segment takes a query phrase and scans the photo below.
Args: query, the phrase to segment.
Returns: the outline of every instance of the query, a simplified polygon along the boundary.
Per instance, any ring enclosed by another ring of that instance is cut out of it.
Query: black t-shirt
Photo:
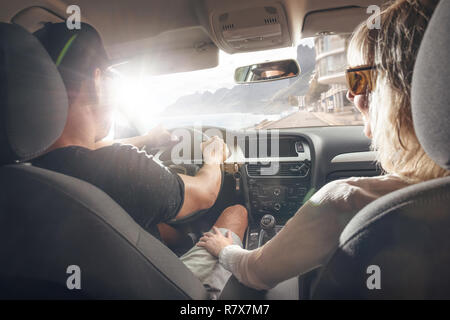
[[[131,145],[114,144],[114,145],[92,150],[77,146],[71,146],[54,150],[32,161],[32,165],[65,174],[86,181],[96,186],[106,193],[129,213],[134,220],[155,237],[160,238],[156,225],[173,219],[178,213],[182,206],[184,199],[184,183],[178,175],[172,172],[166,167],[156,162],[151,156]]]

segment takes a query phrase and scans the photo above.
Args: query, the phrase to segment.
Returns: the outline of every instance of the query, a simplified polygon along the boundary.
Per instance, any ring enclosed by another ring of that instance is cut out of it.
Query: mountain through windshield
[[[167,128],[196,125],[221,127],[229,129],[264,129],[348,125],[362,125],[361,115],[345,97],[347,91],[344,72],[346,67],[346,49],[348,42],[348,35],[332,35],[301,40],[299,46],[266,51],[231,55],[220,52],[219,67],[191,72],[150,77],[123,81],[118,89],[120,103],[129,105],[124,110],[121,118],[131,119],[141,131],[146,131],[160,122]],[[250,64],[283,59],[292,58],[297,60],[301,69],[300,75],[294,78],[276,81],[240,85],[234,83],[234,70],[238,67]]]

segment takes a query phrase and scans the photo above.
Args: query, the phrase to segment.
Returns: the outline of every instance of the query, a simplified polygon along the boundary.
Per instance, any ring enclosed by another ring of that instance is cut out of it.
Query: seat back
[[[200,282],[171,251],[144,230],[117,204],[106,194],[94,186],[80,180],[19,162],[30,159],[43,153],[59,136],[64,128],[68,105],[64,86],[56,68],[45,50],[32,35],[16,25],[0,23],[0,150],[0,240],[0,299],[24,298],[55,299],[88,298],[93,299],[205,299],[207,294]]]
[[[340,245],[323,269],[313,290],[312,298],[317,299],[446,299],[450,298],[450,177],[445,177],[407,187],[378,199],[361,210],[349,223],[340,237]]]
[[[313,289],[312,297],[318,299],[406,299],[450,299],[450,176],[417,184],[397,191],[378,199],[361,210],[350,222],[341,235],[339,247],[324,267]],[[432,159],[443,168],[450,170],[450,91],[448,87],[450,80],[450,38],[447,33],[450,28],[450,1],[441,0],[436,8],[427,28],[419,51],[414,70],[412,88],[412,111],[415,131],[423,148]]]
[[[171,251],[134,222],[132,218],[104,192],[86,182],[57,173],[27,165],[13,165],[0,168],[0,261],[1,268],[0,275],[1,286],[0,298],[78,298],[101,299],[206,299],[205,292],[201,284]],[[80,270],[80,290],[68,288],[67,283],[76,284],[71,265]]]

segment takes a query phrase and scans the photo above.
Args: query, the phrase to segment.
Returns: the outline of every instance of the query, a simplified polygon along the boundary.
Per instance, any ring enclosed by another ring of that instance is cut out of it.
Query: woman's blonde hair
[[[416,136],[413,125],[411,110],[411,90],[412,74],[419,47],[429,20],[439,0],[399,0],[388,4],[380,13],[381,29],[369,29],[366,22],[362,23],[355,31],[350,42],[348,52],[348,60],[350,65],[374,65],[378,68],[374,72],[375,88],[369,95],[368,99],[369,103],[370,122],[372,133],[372,148],[377,151],[377,161],[385,172],[397,174],[406,179],[416,182],[435,178],[450,175],[450,171],[443,169],[430,159],[421,146]]]

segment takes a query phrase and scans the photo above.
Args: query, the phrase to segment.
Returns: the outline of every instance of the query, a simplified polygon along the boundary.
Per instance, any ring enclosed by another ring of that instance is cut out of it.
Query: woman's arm
[[[339,190],[335,190],[334,197],[330,197],[325,190],[321,190],[309,201],[301,207],[295,215],[275,237],[258,249],[250,251],[224,243],[221,239],[222,235],[216,234],[202,238],[198,245],[206,248],[211,254],[218,253],[220,263],[228,270],[234,274],[239,281],[248,286],[257,289],[269,289],[283,281],[308,271],[324,263],[328,256],[338,244],[340,234],[348,222],[359,208],[350,206],[347,204],[348,194],[343,198]],[[327,189],[334,189],[329,185]],[[220,249],[217,244],[221,243]]]

